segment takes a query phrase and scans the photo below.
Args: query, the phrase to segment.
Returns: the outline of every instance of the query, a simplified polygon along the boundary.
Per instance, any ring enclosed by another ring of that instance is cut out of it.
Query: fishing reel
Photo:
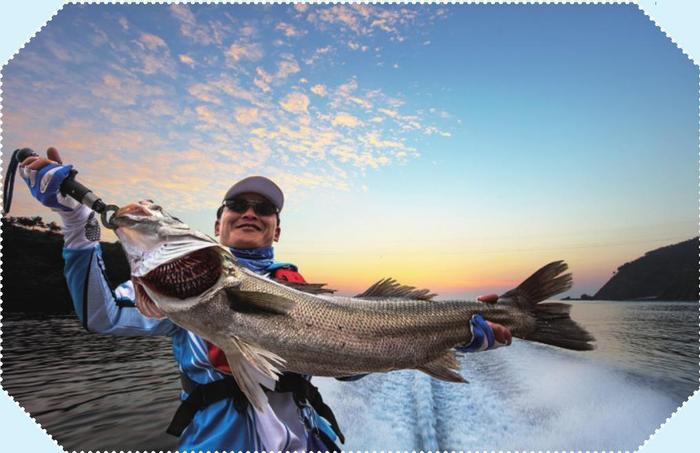
[[[109,229],[116,229],[116,227],[112,222],[112,218],[119,208],[118,206],[111,204],[107,204],[98,197],[88,188],[75,179],[78,172],[72,168],[69,174],[60,185],[59,191],[64,196],[69,196],[99,214],[103,225]],[[7,214],[10,209],[12,198],[14,182],[14,178],[18,165],[31,156],[39,156],[31,148],[24,148],[15,150],[9,163],[4,183],[3,198],[3,214]]]

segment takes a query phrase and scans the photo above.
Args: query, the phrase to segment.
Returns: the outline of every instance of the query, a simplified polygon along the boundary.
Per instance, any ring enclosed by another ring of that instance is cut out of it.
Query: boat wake
[[[612,363],[591,360],[586,355],[517,340],[511,347],[483,353],[466,355],[462,359],[462,373],[470,384],[454,384],[435,380],[420,372],[406,371],[370,375],[356,382],[341,382],[330,379],[314,378],[327,402],[334,410],[347,439],[344,449],[350,450],[636,450],[665,420],[679,404],[653,382],[617,367]]]

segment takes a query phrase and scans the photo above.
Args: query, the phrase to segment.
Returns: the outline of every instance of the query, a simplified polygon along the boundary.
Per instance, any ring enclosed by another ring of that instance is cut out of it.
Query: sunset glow
[[[80,171],[78,179],[109,203],[122,204],[150,197],[195,228],[213,235],[214,213],[228,187],[242,177],[258,173],[276,180],[287,196],[277,259],[296,263],[307,279],[353,294],[384,276],[437,292],[443,297],[467,297],[506,290],[549,261],[565,258],[575,275],[572,296],[596,292],[619,266],[655,248],[697,236],[697,68],[635,5],[302,5],[111,5],[69,4],[3,69],[3,174],[9,152],[22,146],[42,151],[53,145]],[[12,215],[38,215],[56,221],[56,215],[34,202],[18,177]]]

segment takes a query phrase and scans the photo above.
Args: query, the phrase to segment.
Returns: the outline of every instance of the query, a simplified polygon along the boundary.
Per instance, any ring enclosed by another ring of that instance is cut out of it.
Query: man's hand
[[[25,159],[20,165],[20,175],[28,185],[31,193],[39,202],[55,211],[62,212],[71,212],[81,205],[75,200],[69,197],[62,196],[59,191],[60,186],[63,181],[70,173],[72,169],[72,165],[63,165],[58,151],[52,147],[47,150],[47,157],[35,156],[31,156]]]
[[[509,329],[502,325],[488,321],[487,322],[493,331],[495,340],[495,344],[494,348],[502,346],[509,346],[512,342],[512,335]]]
[[[477,314],[473,316],[470,321],[470,328],[472,335],[472,339],[470,343],[456,348],[462,352],[475,352],[489,350],[504,346],[509,346],[512,342],[512,335],[509,329],[503,325],[485,320],[482,316]],[[477,301],[490,304],[495,304],[499,297],[496,293],[477,297]]]
[[[134,287],[135,295],[135,305],[141,314],[148,318],[157,319],[163,319],[167,316],[162,312],[147,294],[139,282],[132,279],[132,283]]]
[[[39,170],[45,166],[51,164],[55,164],[62,165],[62,160],[56,148],[50,147],[47,151],[47,156],[46,158],[39,156],[31,156],[25,159],[20,165],[21,168],[27,168],[31,170]]]
[[[512,342],[512,335],[509,329],[502,325],[488,321],[487,322],[492,329],[494,334],[495,340],[497,347],[510,345]],[[488,294],[477,297],[477,301],[490,304],[494,304],[498,301],[499,297],[497,294]]]

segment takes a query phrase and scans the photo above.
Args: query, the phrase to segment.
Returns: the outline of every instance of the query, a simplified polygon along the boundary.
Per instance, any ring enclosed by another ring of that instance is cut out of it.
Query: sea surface
[[[574,352],[517,340],[509,348],[463,356],[462,372],[470,384],[441,383],[419,372],[407,371],[371,375],[355,382],[341,382],[326,378],[313,379],[334,411],[346,436],[345,450],[636,450],[698,387],[698,303],[673,302],[573,302],[572,316],[591,331],[597,339],[597,349],[590,352]],[[174,450],[178,442],[164,431],[178,405],[179,381],[168,338],[112,337],[85,332],[74,316],[42,317],[12,314],[2,317],[2,387],[32,415],[65,450]]]

